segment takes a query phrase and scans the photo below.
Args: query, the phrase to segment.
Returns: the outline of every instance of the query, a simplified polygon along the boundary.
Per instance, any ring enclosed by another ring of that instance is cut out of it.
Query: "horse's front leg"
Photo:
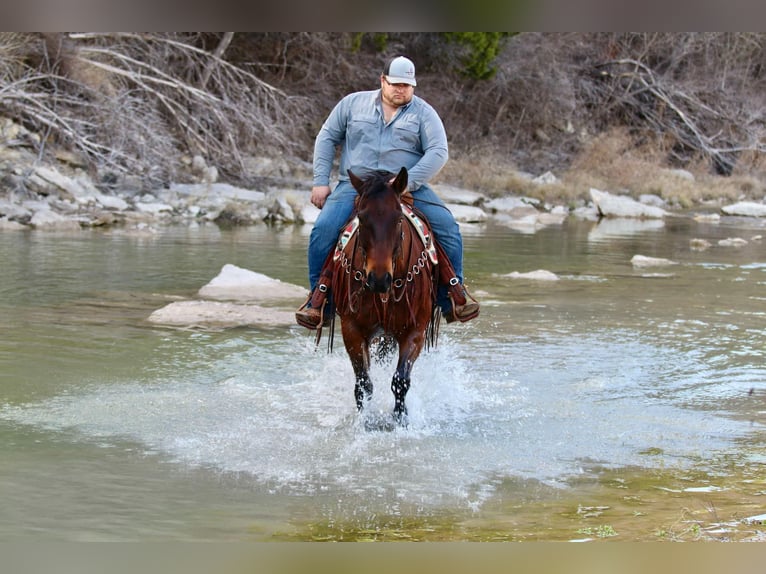
[[[369,374],[370,359],[369,350],[369,344],[366,337],[357,331],[349,328],[344,323],[342,330],[345,346],[350,359],[355,376],[355,383],[354,394],[357,408],[360,412],[363,410],[365,403],[369,402],[373,391],[373,386]]]
[[[425,337],[421,334],[416,334],[399,341],[399,358],[396,371],[393,377],[391,386],[394,396],[394,408],[393,412],[395,420],[399,425],[406,426],[407,422],[408,414],[405,400],[411,384],[410,375],[413,364],[419,355],[423,347]]]
[[[366,367],[358,367],[356,362],[352,361],[356,378],[354,394],[358,411],[361,412],[366,404],[371,398],[373,390],[373,385]]]
[[[407,408],[405,403],[406,395],[410,387],[409,368],[405,369],[398,368],[392,380],[392,389],[395,401],[393,413],[395,421],[400,425],[406,426],[408,415]]]

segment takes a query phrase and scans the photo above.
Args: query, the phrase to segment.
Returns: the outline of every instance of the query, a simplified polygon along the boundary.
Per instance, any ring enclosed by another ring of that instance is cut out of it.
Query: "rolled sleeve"
[[[313,156],[313,186],[329,185],[332,168],[337,146],[344,142],[348,115],[347,111],[348,103],[348,98],[344,98],[334,107],[321,128],[315,140]]]
[[[421,122],[421,143],[423,151],[423,156],[416,164],[409,169],[410,189],[414,190],[427,183],[443,168],[449,157],[446,132],[441,120],[433,108],[426,106],[423,112],[423,118]]]

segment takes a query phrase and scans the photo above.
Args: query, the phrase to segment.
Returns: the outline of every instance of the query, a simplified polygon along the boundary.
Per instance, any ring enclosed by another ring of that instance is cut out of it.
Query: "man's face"
[[[400,107],[410,102],[414,94],[414,86],[404,83],[398,83],[392,84],[388,82],[384,75],[381,78],[381,88],[382,98],[384,102],[395,107]]]

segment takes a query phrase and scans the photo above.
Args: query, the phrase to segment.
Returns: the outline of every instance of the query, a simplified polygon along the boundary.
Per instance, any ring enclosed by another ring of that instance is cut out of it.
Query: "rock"
[[[667,204],[661,197],[653,194],[641,194],[639,197],[639,202],[645,205],[649,205],[662,208]]]
[[[37,178],[38,185],[45,187],[46,183],[54,186],[65,193],[64,197],[72,200],[79,204],[95,203],[98,197],[102,195],[89,178],[83,176],[75,178],[64,175],[57,170],[53,168],[45,166],[38,166],[35,170],[33,176]],[[42,180],[45,184],[40,183]]]
[[[535,209],[535,212],[521,217],[515,216],[505,213],[499,213],[493,217],[495,221],[503,225],[525,234],[532,234],[544,226],[538,220],[538,215]]]
[[[488,215],[480,208],[467,205],[451,204],[447,204],[448,209],[450,210],[455,218],[458,222],[473,223],[477,223],[486,221]]]
[[[173,207],[165,203],[153,202],[137,202],[134,207],[138,212],[150,214],[157,216],[173,212]]]
[[[101,194],[96,198],[98,203],[102,206],[107,209],[118,211],[123,211],[129,208],[129,204],[124,200],[116,196],[113,196]]]
[[[538,215],[538,222],[542,225],[559,225],[563,223],[566,218],[568,213],[559,211],[553,210],[550,212],[543,212]]]
[[[222,209],[212,209],[204,214],[204,218],[225,226],[246,225],[253,224],[258,218],[257,214],[253,214],[252,205],[232,202],[226,204]]]
[[[194,173],[200,175],[208,168],[207,163],[205,159],[200,155],[194,155],[191,161],[191,168]]]
[[[153,323],[175,326],[217,328],[223,328],[243,326],[284,326],[294,324],[294,311],[281,309],[262,307],[255,304],[243,304],[242,301],[290,301],[293,308],[308,296],[308,290],[231,264],[226,264],[215,278],[199,290],[199,296],[204,298],[236,300],[241,302],[225,301],[210,301],[204,300],[175,302],[153,312],[147,319]]]
[[[501,276],[516,279],[524,279],[540,281],[558,281],[560,278],[555,274],[549,271],[540,269],[534,271],[522,273],[515,271]]]
[[[155,311],[148,317],[148,321],[157,324],[173,326],[219,328],[227,328],[245,326],[286,326],[294,324],[294,313],[286,311],[258,306],[214,301],[181,301],[171,303]]]
[[[694,238],[690,240],[690,249],[696,251],[703,251],[711,247],[711,243],[704,239],[698,238]]]
[[[484,201],[484,196],[474,191],[460,188],[445,184],[440,184],[432,186],[437,195],[447,203],[466,205],[476,205]]]
[[[546,172],[534,178],[532,182],[539,185],[549,185],[559,183],[559,179],[550,171],[546,171]]]
[[[285,197],[281,196],[275,196],[269,210],[267,219],[278,222],[291,223],[295,221],[296,217],[292,207]]]
[[[493,212],[510,212],[518,208],[524,209],[530,207],[531,207],[531,199],[520,197],[503,197],[493,199],[484,203],[484,207]]]
[[[57,149],[54,153],[54,157],[60,162],[67,164],[73,167],[84,169],[87,167],[87,162],[83,156],[66,149]]]
[[[742,238],[728,238],[717,241],[719,246],[728,247],[740,247],[745,245],[749,242]]]
[[[650,218],[664,218],[667,214],[664,209],[657,207],[643,204],[626,196],[619,196],[590,187],[590,195],[592,200],[597,207],[602,216],[607,217]]]
[[[309,203],[308,204],[301,206],[296,215],[298,221],[305,224],[311,224],[313,225],[321,212],[321,210]]]
[[[32,215],[32,211],[24,206],[15,204],[4,200],[0,200],[0,217],[5,217],[9,220],[28,222]]]
[[[686,170],[682,169],[669,169],[664,171],[668,172],[667,173],[674,176],[691,182],[695,182],[695,176],[690,172]]]
[[[600,214],[597,207],[593,204],[590,204],[586,206],[581,206],[574,209],[571,214],[575,217],[589,221],[598,221],[600,217]]]
[[[695,214],[693,218],[694,220],[699,222],[716,223],[720,222],[721,216],[717,213],[711,213],[709,214]]]
[[[636,254],[631,260],[632,265],[638,268],[657,267],[677,265],[678,262],[662,258],[658,258],[640,255]]]
[[[753,202],[741,202],[731,205],[722,207],[721,210],[725,215],[755,217],[766,217],[766,204]]]
[[[27,226],[15,221],[8,220],[7,218],[0,218],[0,231],[11,231],[27,229]]]
[[[225,183],[200,183],[198,184],[173,184],[169,187],[169,191],[174,192],[180,195],[191,196],[201,198],[220,198],[255,203],[260,203],[266,199],[265,192],[241,188]]]
[[[80,230],[80,225],[78,222],[63,216],[49,209],[42,209],[35,212],[30,221],[30,225],[36,229],[55,230]]]
[[[238,267],[232,264],[225,264],[218,275],[206,285],[201,288],[198,293],[199,297],[228,300],[255,301],[294,300],[305,299],[309,294],[306,288],[274,279],[262,274]]]

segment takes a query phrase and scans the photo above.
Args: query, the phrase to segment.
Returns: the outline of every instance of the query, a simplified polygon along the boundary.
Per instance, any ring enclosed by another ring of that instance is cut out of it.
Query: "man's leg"
[[[441,308],[448,322],[457,319],[461,321],[467,321],[478,315],[479,305],[475,300],[468,301],[467,294],[463,285],[463,244],[459,226],[453,215],[434,191],[428,185],[423,185],[413,193],[414,206],[421,211],[430,223],[434,236],[449,260],[457,280],[456,284],[445,284],[441,280],[437,293],[437,303]]]
[[[459,280],[463,282],[463,244],[459,226],[452,214],[438,195],[428,185],[423,185],[412,194],[415,207],[422,212],[429,222],[436,238],[446,253]]]
[[[312,329],[328,325],[332,318],[333,310],[324,306],[328,294],[326,285],[321,285],[317,288],[324,265],[336,243],[340,232],[343,226],[349,218],[352,212],[357,192],[349,182],[340,182],[328,197],[312,229],[309,240],[308,253],[309,280],[311,292],[308,299],[296,312],[296,321],[301,325],[307,328]]]
[[[352,213],[357,192],[348,181],[341,181],[328,197],[312,229],[309,240],[308,253],[309,285],[312,291],[316,286],[326,259],[330,252],[335,246],[340,232]]]

